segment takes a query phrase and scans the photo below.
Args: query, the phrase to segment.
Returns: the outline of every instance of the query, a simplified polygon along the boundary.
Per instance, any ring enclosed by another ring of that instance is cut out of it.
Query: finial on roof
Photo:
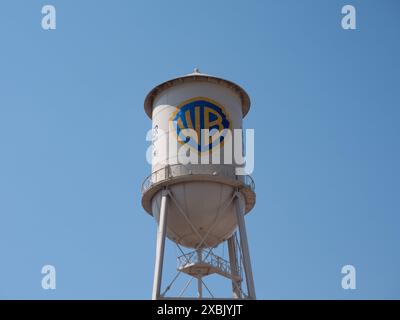
[[[199,69],[200,68],[195,67],[197,68],[194,68],[194,72],[192,73],[200,74],[201,73]]]

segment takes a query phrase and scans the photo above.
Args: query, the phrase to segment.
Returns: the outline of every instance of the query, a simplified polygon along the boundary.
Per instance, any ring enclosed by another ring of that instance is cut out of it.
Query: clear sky
[[[305,1],[243,1],[176,1],[78,1],[56,0],[41,1],[3,0],[0,7],[0,298],[70,299],[149,299],[151,295],[155,248],[156,223],[141,207],[141,183],[150,171],[144,155],[148,144],[144,136],[152,124],[143,111],[143,98],[154,85],[173,77],[192,72],[193,68],[235,81],[247,90],[252,100],[252,107],[244,122],[245,128],[255,128],[255,173],[257,204],[246,220],[258,299],[316,299],[400,298],[400,141],[400,3],[396,1]],[[45,31],[41,28],[41,7],[46,4],[55,5],[57,12],[57,30]],[[341,7],[346,4],[353,4],[357,11],[357,30],[341,29]],[[55,265],[57,273],[57,290],[43,290],[41,269],[44,264]],[[347,264],[355,265],[357,272],[357,290],[343,290],[341,268]],[[165,280],[171,280],[176,263],[172,246],[166,262]]]

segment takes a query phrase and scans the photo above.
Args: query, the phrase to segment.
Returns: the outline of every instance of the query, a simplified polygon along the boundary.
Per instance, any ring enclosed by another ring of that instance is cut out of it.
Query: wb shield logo
[[[231,122],[223,106],[210,99],[201,97],[197,97],[186,101],[182,103],[177,107],[177,111],[173,113],[171,118],[172,124],[180,144],[187,144],[191,147],[199,152],[206,152],[212,150],[214,147],[222,145],[227,132],[231,127]],[[209,134],[205,135],[202,131],[204,129],[209,129]],[[192,134],[188,134],[189,130],[185,129],[191,129]]]

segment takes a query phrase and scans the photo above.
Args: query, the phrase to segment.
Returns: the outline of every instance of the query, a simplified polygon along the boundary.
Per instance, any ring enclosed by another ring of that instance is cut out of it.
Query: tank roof
[[[147,115],[152,119],[152,112],[153,104],[155,97],[165,90],[175,85],[190,82],[199,81],[215,83],[219,84],[232,90],[236,92],[239,96],[241,100],[243,117],[245,117],[248,112],[250,108],[250,99],[248,95],[244,89],[235,83],[231,81],[221,78],[206,74],[200,72],[198,68],[195,68],[193,72],[189,74],[166,81],[158,85],[151,90],[146,97],[144,103],[144,108]]]

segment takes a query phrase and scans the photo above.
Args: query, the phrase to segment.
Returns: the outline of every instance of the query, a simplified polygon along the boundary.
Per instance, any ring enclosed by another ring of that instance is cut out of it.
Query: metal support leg
[[[250,255],[249,251],[247,235],[245,225],[244,217],[244,213],[240,205],[239,198],[241,195],[237,193],[235,199],[235,203],[236,215],[239,229],[240,237],[240,242],[241,248],[243,255],[243,263],[246,279],[247,288],[248,292],[249,299],[256,299],[255,289],[251,265]]]
[[[197,279],[198,283],[198,298],[201,299],[202,299],[203,295],[202,290],[202,277],[200,276],[199,275]],[[203,250],[199,249],[197,251],[197,257],[198,263],[201,263],[202,259],[202,251]]]
[[[156,300],[160,298],[163,265],[165,242],[166,235],[167,217],[167,198],[169,194],[168,190],[163,190],[162,193],[160,212],[159,219],[159,223],[157,231],[156,256],[153,286],[152,300]]]
[[[228,245],[229,258],[230,262],[230,267],[232,276],[239,276],[238,271],[238,263],[236,250],[235,243],[235,239],[233,234],[227,241]],[[235,281],[232,277],[232,282],[233,298],[237,298],[235,299],[241,298],[241,282],[239,281]]]

